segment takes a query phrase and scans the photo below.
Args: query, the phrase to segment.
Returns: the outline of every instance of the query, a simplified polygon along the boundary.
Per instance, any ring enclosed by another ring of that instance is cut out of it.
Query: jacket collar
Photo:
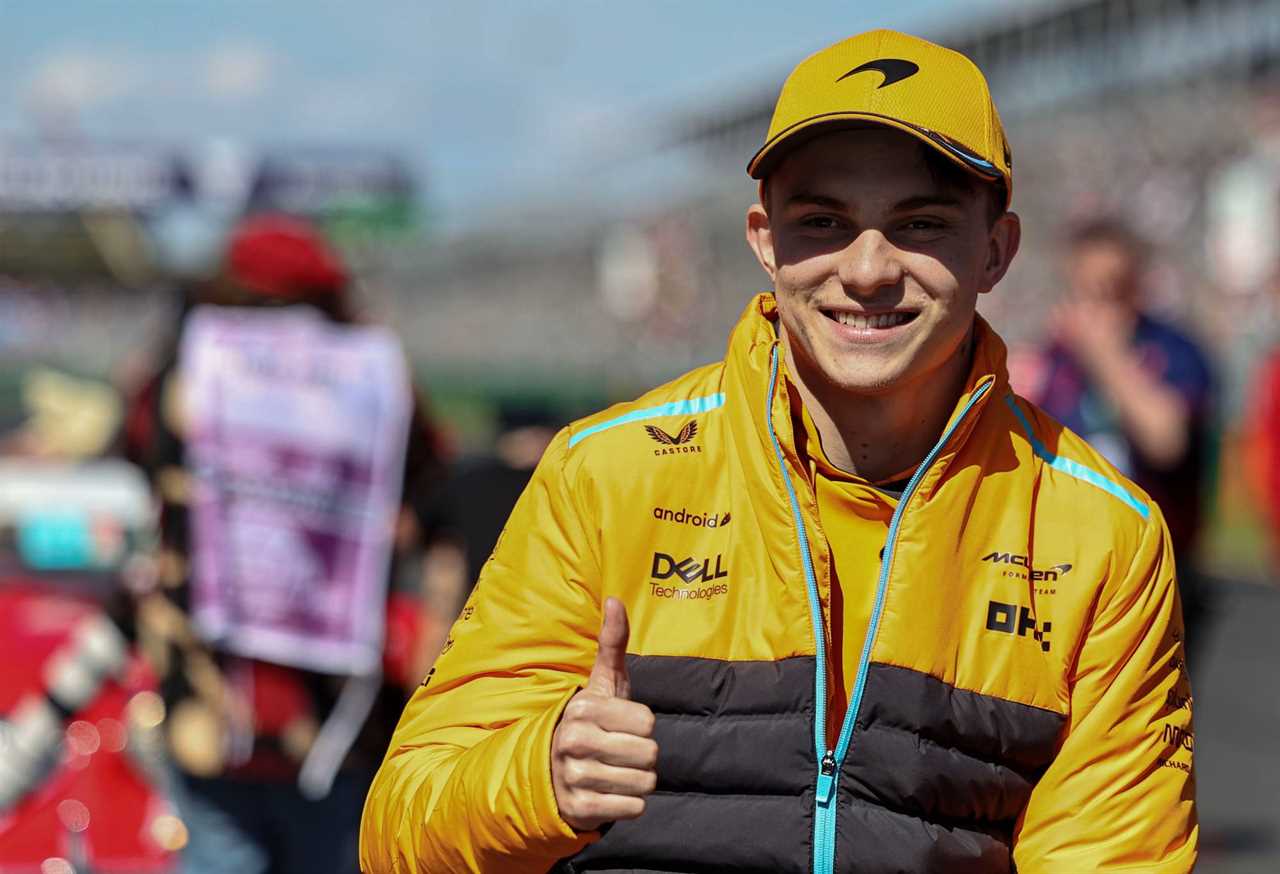
[[[778,310],[772,293],[762,293],[752,299],[731,335],[726,359],[725,390],[731,404],[735,429],[749,429],[754,432],[754,442],[771,460],[775,453],[773,438],[777,438],[779,450],[793,470],[803,471],[804,465],[797,451],[788,389],[773,358],[783,356],[777,330]],[[955,423],[955,429],[917,490],[927,496],[933,492],[951,462],[972,433],[991,398],[1008,393],[1005,345],[984,318],[975,315],[973,359],[965,387],[956,403],[948,428]],[[961,422],[955,421],[976,396],[976,400]]]

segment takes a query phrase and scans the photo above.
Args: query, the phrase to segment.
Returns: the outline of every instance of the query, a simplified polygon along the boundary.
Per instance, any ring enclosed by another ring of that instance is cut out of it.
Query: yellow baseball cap
[[[786,150],[831,127],[847,127],[852,123],[873,123],[891,126],[916,137],[968,171],[992,182],[1004,180],[1007,205],[1012,196],[1011,152],[985,77],[973,62],[962,54],[913,36],[889,30],[876,30],[853,36],[809,56],[794,69],[783,84],[765,142],[748,165],[749,176],[761,180],[770,173]]]

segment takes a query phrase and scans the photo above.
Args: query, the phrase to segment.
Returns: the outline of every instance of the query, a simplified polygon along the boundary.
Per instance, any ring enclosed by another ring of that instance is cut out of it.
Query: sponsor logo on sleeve
[[[1169,746],[1193,752],[1194,748],[1194,731],[1183,727],[1165,723],[1162,728],[1161,740]]]

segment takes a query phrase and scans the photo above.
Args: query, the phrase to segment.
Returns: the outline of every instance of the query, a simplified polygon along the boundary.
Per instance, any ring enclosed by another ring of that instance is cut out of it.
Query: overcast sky
[[[373,145],[403,153],[420,175],[436,212],[451,224],[467,213],[546,189],[557,172],[614,147],[615,140],[642,129],[648,117],[775,87],[782,71],[806,54],[851,33],[884,25],[933,35],[977,14],[987,19],[1028,0],[812,0],[803,4],[733,0],[506,0],[345,0],[0,0],[0,136],[70,131],[92,139],[196,144],[214,137],[229,137],[249,145]]]

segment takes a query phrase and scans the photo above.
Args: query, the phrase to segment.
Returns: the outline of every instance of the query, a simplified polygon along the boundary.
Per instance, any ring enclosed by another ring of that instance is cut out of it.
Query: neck
[[[811,369],[797,365],[784,329],[782,333],[789,374],[816,426],[827,458],[836,467],[874,482],[881,482],[918,466],[940,437],[964,388],[970,367],[973,339],[972,330],[961,347],[941,368],[906,386],[881,394],[870,395],[856,394],[831,385]]]

